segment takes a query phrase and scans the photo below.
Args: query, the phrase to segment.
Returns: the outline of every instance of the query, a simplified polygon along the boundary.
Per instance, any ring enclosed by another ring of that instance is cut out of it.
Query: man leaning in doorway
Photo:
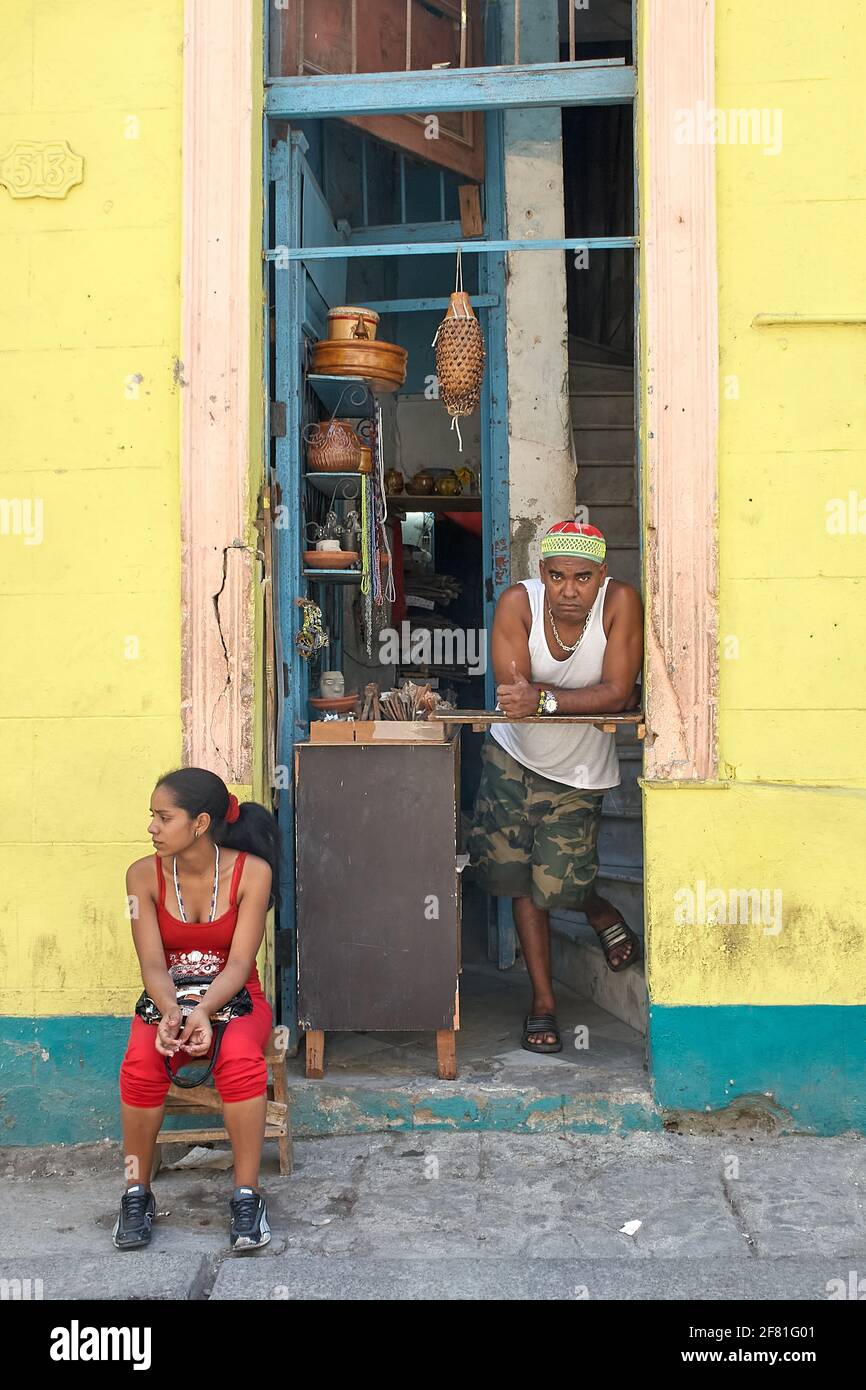
[[[511,897],[516,928],[533,990],[532,1006],[524,1021],[522,1045],[533,1052],[559,1052],[562,1047],[551,977],[549,912],[552,908],[581,910],[599,936],[609,968],[617,972],[639,961],[639,941],[616,908],[594,891],[598,869],[597,842],[604,792],[621,783],[615,738],[594,725],[558,722],[558,715],[614,714],[639,705],[637,681],[643,657],[643,609],[637,589],[607,575],[605,538],[595,527],[560,521],[542,537],[539,577],[510,585],[497,602],[492,635],[492,655],[499,709],[513,721],[541,715],[545,723],[492,723],[482,747],[482,774],[468,847],[481,886],[493,895]]]

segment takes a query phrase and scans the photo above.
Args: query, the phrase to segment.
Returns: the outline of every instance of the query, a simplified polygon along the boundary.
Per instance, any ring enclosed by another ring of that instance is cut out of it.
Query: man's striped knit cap
[[[606,553],[606,541],[601,531],[590,525],[568,521],[563,521],[552,526],[541,540],[541,554],[543,559],[559,555],[586,558],[600,564],[604,561]]]

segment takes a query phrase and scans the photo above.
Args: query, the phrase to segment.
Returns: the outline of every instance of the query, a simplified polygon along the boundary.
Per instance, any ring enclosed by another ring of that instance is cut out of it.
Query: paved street
[[[227,1207],[233,1176],[212,1166],[162,1171],[153,1182],[159,1216],[149,1250],[117,1253],[110,1239],[121,1189],[119,1148],[114,1144],[0,1151],[2,1242],[0,1279],[41,1279],[44,1299],[481,1299],[504,1298],[827,1299],[831,1291],[866,1295],[866,1144],[861,1138],[769,1138],[746,1131],[711,1137],[645,1132],[628,1135],[457,1133],[416,1131],[297,1140],[293,1175],[279,1177],[274,1146],[268,1144],[261,1185],[268,1199],[273,1241],[265,1250],[242,1258],[227,1255]]]

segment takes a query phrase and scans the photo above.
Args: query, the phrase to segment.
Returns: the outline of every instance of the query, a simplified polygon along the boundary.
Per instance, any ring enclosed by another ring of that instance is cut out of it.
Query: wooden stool
[[[271,1075],[268,1084],[268,1097],[265,1134],[266,1139],[278,1138],[280,1175],[289,1175],[293,1169],[292,1138],[290,1104],[286,1080],[286,1049],[277,1045],[278,1035],[286,1036],[284,1030],[273,1029],[269,1038],[265,1056]],[[167,1094],[165,1116],[182,1114],[204,1116],[222,1112],[222,1102],[211,1081],[203,1086],[194,1088],[182,1088],[172,1084]],[[180,1130],[161,1130],[157,1137],[152,1176],[159,1171],[162,1161],[160,1145],[171,1143],[200,1143],[229,1138],[227,1129],[215,1128]]]

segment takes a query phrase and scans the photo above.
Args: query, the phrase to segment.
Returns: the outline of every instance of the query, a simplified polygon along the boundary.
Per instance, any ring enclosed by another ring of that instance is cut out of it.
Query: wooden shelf
[[[338,570],[316,569],[312,570],[304,569],[301,574],[304,579],[318,582],[344,584],[360,583],[362,575],[361,570]]]
[[[460,511],[480,511],[482,507],[481,495],[476,494],[460,494],[453,496],[443,496],[438,494],[412,495],[405,493],[385,494],[389,512]]]
[[[471,724],[474,731],[485,731],[492,723],[535,724],[560,725],[565,724],[586,724],[599,726],[604,732],[614,732],[621,727],[633,727],[637,738],[644,739],[646,732],[645,716],[641,711],[627,713],[603,714],[529,716],[519,719],[511,719],[499,711],[450,710],[439,712],[431,712],[428,718],[454,724]]]

